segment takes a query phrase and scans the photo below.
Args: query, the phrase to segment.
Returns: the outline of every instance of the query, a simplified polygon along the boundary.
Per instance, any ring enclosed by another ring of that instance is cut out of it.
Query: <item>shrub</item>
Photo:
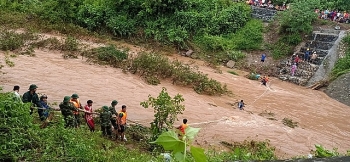
[[[232,36],[231,37],[232,40],[234,45],[235,45],[235,49],[240,50],[256,50],[261,48],[261,46],[263,39],[263,25],[261,21],[259,20],[251,20],[247,22],[246,25],[238,30],[237,33]]]
[[[287,56],[292,53],[292,47],[289,45],[280,40],[279,41],[272,45],[270,49],[272,50],[272,57],[275,59],[279,59],[285,56]]]
[[[113,67],[122,67],[124,62],[124,61],[128,59],[128,51],[126,50],[121,50],[117,49],[114,45],[109,45],[105,47],[100,47],[92,49],[88,51],[83,52],[83,55],[87,57],[89,62],[93,62],[95,63],[111,65]]]
[[[34,34],[25,32],[26,33],[17,33],[14,31],[4,30],[0,30],[0,50],[7,51],[7,50],[14,51],[12,50],[17,50],[23,47],[25,43],[29,42],[30,41],[38,39]]]

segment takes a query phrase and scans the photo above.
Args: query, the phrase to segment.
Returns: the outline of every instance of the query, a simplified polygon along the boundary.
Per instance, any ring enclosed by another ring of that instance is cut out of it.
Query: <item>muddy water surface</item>
[[[242,76],[238,76],[227,73],[228,69],[222,68],[222,74],[216,73],[213,69],[203,66],[203,62],[197,61],[193,64],[198,65],[200,70],[223,83],[227,84],[229,89],[233,92],[233,96],[209,96],[196,94],[191,88],[180,87],[164,81],[158,86],[148,85],[136,75],[126,74],[119,69],[89,64],[81,59],[63,59],[60,53],[49,51],[35,51],[36,57],[20,56],[11,59],[16,65],[11,68],[5,66],[1,71],[6,74],[0,76],[0,81],[5,91],[10,91],[14,85],[21,85],[20,94],[24,93],[30,84],[38,84],[38,93],[47,94],[49,102],[61,102],[64,96],[78,93],[83,104],[90,99],[94,101],[94,107],[98,108],[104,105],[109,105],[113,99],[119,100],[118,109],[124,104],[128,106],[128,116],[131,120],[146,124],[152,121],[154,110],[142,108],[139,103],[147,99],[149,94],[156,97],[164,86],[172,96],[178,93],[184,95],[186,109],[179,119],[187,118],[192,126],[202,128],[197,139],[197,144],[206,147],[215,147],[222,150],[219,141],[242,141],[246,139],[263,140],[268,138],[276,149],[279,157],[286,158],[299,155],[306,155],[314,148],[314,144],[321,144],[330,149],[336,147],[343,152],[350,147],[350,113],[350,108],[330,98],[322,92],[308,89],[272,78],[267,87],[261,85],[256,81],[249,80]],[[282,118],[289,118],[299,123],[297,128],[292,129],[282,124]],[[241,111],[227,103],[234,103],[242,99],[246,102],[245,111]],[[274,114],[275,120],[270,120],[258,114],[266,110]],[[178,57],[181,61],[194,63],[186,58]],[[1,53],[1,63],[4,64],[4,53]]]

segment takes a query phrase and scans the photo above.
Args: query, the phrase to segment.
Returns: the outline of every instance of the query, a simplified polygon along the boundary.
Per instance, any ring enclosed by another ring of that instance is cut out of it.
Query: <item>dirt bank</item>
[[[325,94],[319,91],[314,91],[272,78],[267,88],[255,81],[249,80],[242,76],[238,76],[227,73],[227,68],[221,68],[223,74],[216,73],[213,69],[205,67],[201,61],[195,61],[195,65],[199,66],[200,70],[221,82],[226,83],[235,95],[214,97],[203,95],[198,95],[190,88],[175,86],[165,81],[160,85],[156,86],[148,85],[135,75],[122,73],[121,70],[103,66],[90,65],[80,58],[64,60],[59,52],[37,50],[35,57],[21,56],[9,59],[16,65],[12,68],[5,66],[1,71],[6,74],[0,75],[0,81],[5,91],[10,91],[14,85],[21,85],[20,94],[24,93],[31,83],[36,83],[39,87],[38,92],[47,94],[49,102],[61,102],[64,96],[78,93],[83,104],[89,99],[93,99],[95,109],[108,104],[115,98],[119,101],[118,109],[125,103],[128,107],[128,117],[132,120],[147,124],[153,119],[153,109],[143,109],[138,103],[147,99],[147,95],[157,96],[162,87],[166,87],[171,95],[178,93],[182,94],[185,99],[186,110],[179,118],[188,118],[191,125],[202,128],[197,139],[198,144],[207,147],[215,146],[220,148],[219,141],[242,141],[248,138],[258,140],[270,139],[272,145],[276,147],[278,156],[286,158],[298,155],[306,155],[314,148],[313,144],[321,144],[328,148],[336,147],[343,152],[350,147],[350,142],[348,138],[350,134],[349,107],[330,98]],[[247,111],[241,111],[227,104],[236,102],[241,99],[245,99]],[[292,129],[282,124],[282,119],[286,117],[299,122],[299,127]],[[275,114],[275,120],[270,120],[258,115],[265,110],[270,111]],[[4,64],[4,53],[0,52],[1,63]],[[184,62],[194,62],[186,58],[179,57]]]

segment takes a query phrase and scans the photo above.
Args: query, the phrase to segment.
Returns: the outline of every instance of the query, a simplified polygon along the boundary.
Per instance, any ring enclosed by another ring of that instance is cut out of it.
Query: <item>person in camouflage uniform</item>
[[[30,103],[28,102],[32,103],[30,110],[30,116],[33,112],[33,110],[34,108],[32,107],[37,107],[42,108],[42,106],[40,102],[39,98],[36,92],[36,91],[38,87],[34,84],[32,84],[31,86],[30,84],[29,91],[27,91],[27,92],[23,94],[22,99],[23,103]],[[40,117],[40,114],[38,110],[39,115]]]
[[[108,106],[104,106],[102,107],[103,111],[104,112],[100,113],[100,118],[101,128],[103,136],[106,136],[111,137],[112,134],[111,129],[111,121],[112,115],[110,111],[109,110]]]
[[[78,111],[78,109],[74,107],[74,106],[70,101],[71,97],[69,96],[65,96],[63,102],[62,101],[59,105],[61,112],[64,117],[65,123],[65,127],[68,128],[66,127],[76,128],[77,126],[77,124],[74,116],[73,111]]]
[[[83,108],[80,102],[78,94],[72,94],[70,101],[75,108],[79,110],[83,110]],[[80,111],[73,111],[74,116],[77,124],[77,127],[79,127],[81,123],[81,116],[79,112]]]
[[[117,117],[118,113],[116,111],[115,107],[118,103],[118,102],[117,100],[113,100],[110,107],[109,106],[109,111],[110,111],[112,115],[116,115]],[[112,124],[114,129],[117,130],[118,130],[118,127],[116,118],[111,118],[111,120],[110,120]]]

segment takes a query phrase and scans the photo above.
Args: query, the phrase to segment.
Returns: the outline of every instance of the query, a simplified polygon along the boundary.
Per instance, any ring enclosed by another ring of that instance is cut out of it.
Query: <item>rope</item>
[[[187,124],[191,126],[193,125],[197,125],[208,124],[217,123],[223,121],[228,120],[228,117],[222,117],[222,119],[215,120],[211,121],[202,122]],[[268,87],[267,85],[266,87],[267,87],[265,91],[257,98],[249,105],[252,105],[258,100],[265,95],[265,93],[269,91],[270,90],[271,92],[271,87],[270,89],[271,84],[271,82]],[[248,113],[253,114],[253,112],[251,111],[247,111]],[[272,81],[276,79],[277,78],[273,79],[270,82]]]

